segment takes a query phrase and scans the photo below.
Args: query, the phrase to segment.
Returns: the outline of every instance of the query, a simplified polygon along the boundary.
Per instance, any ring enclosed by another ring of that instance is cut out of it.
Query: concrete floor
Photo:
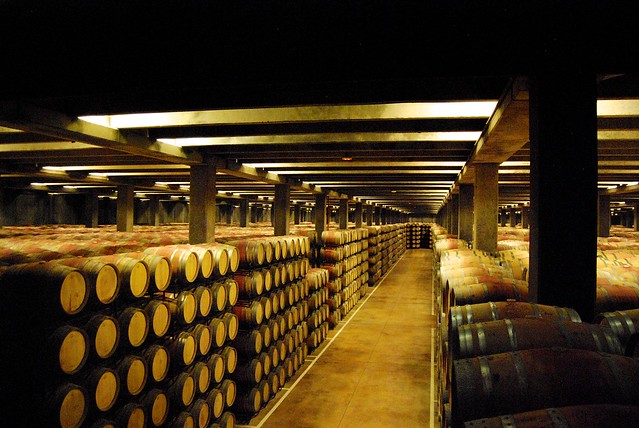
[[[238,426],[273,428],[426,427],[438,425],[432,413],[431,382],[431,350],[436,319],[432,308],[432,250],[408,250],[380,285],[369,289],[369,293],[330,334],[328,338],[308,359],[296,374],[267,406],[247,424]]]

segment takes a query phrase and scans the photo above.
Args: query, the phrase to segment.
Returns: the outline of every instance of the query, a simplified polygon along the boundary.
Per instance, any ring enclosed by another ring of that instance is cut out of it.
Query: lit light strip
[[[598,140],[606,141],[623,140],[639,140],[639,130],[599,130],[597,133]]]
[[[411,170],[292,170],[274,171],[273,174],[284,175],[311,175],[315,174],[338,175],[356,175],[360,174],[365,175],[373,174],[377,175],[400,174],[458,174],[460,170],[415,170],[409,169]]]
[[[443,161],[439,162],[435,161],[408,161],[404,162],[382,161],[344,161],[340,162],[309,162],[287,163],[244,163],[245,166],[257,168],[301,168],[334,167],[420,167],[461,167],[465,165],[465,161]]]
[[[452,132],[424,132],[392,133],[388,132],[332,133],[302,134],[229,137],[206,137],[163,139],[157,140],[163,143],[180,147],[205,146],[251,145],[270,145],[316,143],[351,143],[366,142],[370,143],[379,142],[476,142],[481,135],[480,131]]]
[[[603,99],[597,101],[597,116],[602,117],[618,117],[639,116],[639,100],[635,99],[623,99],[607,100]]]
[[[136,165],[130,164],[132,165],[104,165],[82,166],[44,166],[42,169],[54,171],[85,171],[89,170],[96,171],[121,170],[189,170],[189,165],[171,164],[146,164]]]
[[[93,123],[117,129],[206,125],[245,124],[285,123],[356,120],[435,119],[489,118],[497,104],[496,99],[491,101],[439,102],[348,105],[331,105],[217,110],[165,112],[80,117],[80,119]]]

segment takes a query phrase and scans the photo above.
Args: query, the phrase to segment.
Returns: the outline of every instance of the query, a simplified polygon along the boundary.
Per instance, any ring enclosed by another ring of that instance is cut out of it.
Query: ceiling
[[[536,2],[514,7],[507,2],[376,2],[203,2],[141,2],[121,7],[114,3],[96,5],[78,1],[54,2],[7,1],[0,6],[0,38],[5,46],[0,93],[0,184],[5,188],[34,188],[59,193],[97,192],[110,196],[118,184],[134,184],[140,198],[155,193],[188,195],[189,165],[205,162],[216,164],[219,197],[247,197],[255,201],[273,197],[275,183],[291,183],[293,202],[312,203],[315,193],[328,193],[331,199],[347,198],[415,214],[434,215],[458,183],[472,182],[472,165],[478,162],[500,162],[500,205],[517,205],[529,201],[528,100],[525,75],[549,71],[561,78],[561,70],[582,67],[598,75],[600,191],[612,186],[613,200],[634,204],[639,173],[639,106],[630,101],[639,97],[638,44],[623,41],[638,39],[627,2],[590,2],[577,8]],[[630,100],[626,109],[606,101]]]

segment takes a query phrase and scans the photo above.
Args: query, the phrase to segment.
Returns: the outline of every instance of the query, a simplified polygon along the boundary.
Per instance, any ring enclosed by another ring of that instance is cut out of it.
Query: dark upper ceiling
[[[512,2],[508,1],[226,1],[104,2],[68,1],[48,2],[24,0],[0,3],[0,39],[3,45],[0,94],[0,128],[0,179],[3,186],[27,187],[34,181],[59,183],[86,182],[102,186],[131,183],[146,191],[175,192],[178,185],[154,184],[188,182],[188,164],[209,160],[218,164],[218,190],[251,197],[272,196],[274,182],[291,182],[294,187],[293,200],[310,201],[313,193],[321,190],[411,212],[435,213],[463,166],[473,155],[476,141],[429,138],[431,132],[482,132],[489,117],[446,118],[411,115],[358,114],[371,106],[393,107],[405,103],[497,100],[505,94],[512,77],[552,71],[560,79],[564,71],[581,70],[599,74],[599,98],[639,98],[637,4],[625,1]],[[249,116],[263,108],[274,110],[288,108],[280,119],[197,122],[123,129],[104,139],[99,128],[87,131],[75,118],[81,116],[184,111],[245,112]],[[637,158],[639,136],[600,140],[601,186],[639,181]],[[500,204],[515,204],[528,200],[528,152],[525,138],[517,137],[512,156],[500,175]],[[600,130],[637,130],[639,117],[600,117]],[[215,138],[216,144],[180,149],[154,144],[156,139]],[[69,167],[64,171],[43,170],[42,166]],[[108,180],[89,172],[110,174]]]

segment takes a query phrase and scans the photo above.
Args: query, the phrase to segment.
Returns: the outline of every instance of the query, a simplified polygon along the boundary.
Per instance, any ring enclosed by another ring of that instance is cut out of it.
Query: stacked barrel
[[[327,301],[330,311],[330,321],[331,327],[335,327],[350,311],[367,291],[369,276],[369,254],[368,250],[369,236],[369,230],[365,228],[358,229],[332,230],[322,232],[321,239],[322,246],[319,251],[319,262],[324,269],[328,270],[330,278],[328,283],[329,297]]]
[[[233,310],[240,322],[240,332],[232,343],[238,352],[238,365],[232,377],[238,388],[238,395],[232,410],[241,417],[247,419],[259,412],[303,363],[309,351],[309,320],[313,325],[311,344],[315,346],[326,336],[317,332],[327,315],[326,309],[317,314],[326,295],[322,290],[326,283],[327,273],[311,268],[307,256],[309,245],[308,238],[298,237],[272,237],[268,238],[254,238],[226,242],[238,249],[240,257],[240,269],[233,275],[239,286],[239,299]]]
[[[382,258],[382,276],[386,274],[397,261],[406,249],[406,245],[404,241],[404,224],[394,224],[381,226],[381,243],[380,241]]]
[[[368,234],[368,271],[369,275],[368,280],[368,285],[373,286],[377,285],[382,275],[382,263],[381,240],[381,226],[367,226]]]
[[[639,313],[624,311],[602,314],[595,324],[583,323],[573,309],[527,303],[527,250],[507,250],[494,254],[463,248],[465,245],[444,233],[439,233],[440,239],[434,243],[438,249],[433,280],[442,291],[437,359],[441,375],[442,425],[496,427],[507,423],[511,426],[544,426],[551,421],[562,420],[565,426],[584,426],[584,421],[619,421],[632,425],[639,415],[639,360],[623,356],[625,347],[628,356],[634,351],[632,333],[639,324]]]
[[[410,249],[427,248],[431,248],[430,236],[430,232],[431,226],[429,223],[408,223],[406,226],[406,248]]]
[[[123,426],[159,426],[174,421],[190,420],[197,426],[208,426],[209,421],[234,418],[231,414],[223,415],[224,401],[233,403],[232,385],[223,378],[235,365],[234,349],[224,347],[226,339],[237,327],[237,318],[226,311],[237,294],[237,283],[223,276],[233,269],[234,248],[220,245],[150,247],[142,252],[131,252],[108,256],[54,258],[54,254],[66,254],[64,237],[60,236],[45,250],[14,246],[11,258],[5,250],[4,262],[12,258],[19,263],[4,267],[0,273],[0,288],[10,303],[0,316],[6,333],[2,356],[5,379],[14,379],[13,374],[24,373],[24,379],[1,392],[11,394],[13,405],[17,408],[39,402],[47,405],[23,409],[38,426],[79,426],[86,423],[110,421]],[[40,256],[47,261],[32,262]],[[14,411],[8,415],[24,416]]]

